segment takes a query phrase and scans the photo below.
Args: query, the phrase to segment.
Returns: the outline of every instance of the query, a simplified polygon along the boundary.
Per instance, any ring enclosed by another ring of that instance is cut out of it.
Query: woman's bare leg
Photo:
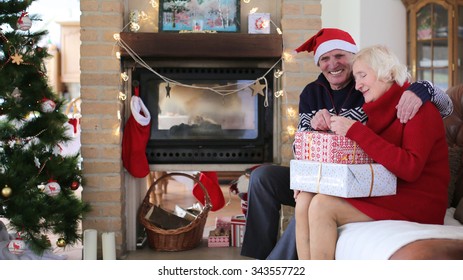
[[[338,235],[337,228],[342,225],[353,222],[359,222],[372,221],[372,219],[354,207],[343,198],[319,194],[312,199],[310,204],[309,211],[310,243],[310,253],[311,259],[322,259],[333,260],[335,256],[335,251]]]
[[[309,226],[308,214],[309,206],[314,195],[314,193],[302,192],[297,195],[296,202],[295,210],[296,228],[296,245],[298,257],[300,259],[310,259]]]

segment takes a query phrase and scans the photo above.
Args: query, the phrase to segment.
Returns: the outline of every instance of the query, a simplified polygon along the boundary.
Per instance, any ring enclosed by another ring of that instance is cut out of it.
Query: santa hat
[[[149,166],[145,151],[149,139],[151,118],[148,110],[141,99],[138,95],[138,91],[135,91],[135,95],[131,99],[131,114],[124,128],[122,143],[122,157],[123,165],[132,176],[139,178],[143,178],[149,174]]]
[[[318,64],[319,58],[324,54],[328,52],[336,49],[343,50],[348,52],[355,53],[359,50],[354,40],[349,33],[339,29],[333,28],[324,28],[305,42],[294,51],[299,52],[305,51],[310,52],[314,51],[314,56],[315,64],[319,65]]]
[[[210,198],[210,201],[212,205],[211,211],[216,211],[222,209],[225,205],[225,199],[222,191],[219,184],[217,174],[216,172],[201,172],[200,175],[199,180],[203,185],[205,187]],[[193,194],[199,202],[203,205],[205,205],[205,195],[199,183],[195,183],[193,187]]]

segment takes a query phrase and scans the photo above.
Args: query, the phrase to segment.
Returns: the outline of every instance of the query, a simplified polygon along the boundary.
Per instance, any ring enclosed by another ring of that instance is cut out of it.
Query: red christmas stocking
[[[150,126],[151,120],[149,111],[138,96],[132,96],[131,103],[131,111],[132,113],[127,122],[124,128],[122,143],[122,157],[123,165],[132,176],[139,178],[143,178],[149,174],[149,166],[145,151],[150,135]]]
[[[222,191],[219,184],[217,174],[216,172],[201,172],[200,174],[199,181],[203,184],[207,191],[209,195],[211,202],[212,206],[211,211],[216,211],[222,209],[225,205],[225,199]],[[193,194],[199,202],[203,205],[205,204],[205,194],[197,182],[193,187]]]

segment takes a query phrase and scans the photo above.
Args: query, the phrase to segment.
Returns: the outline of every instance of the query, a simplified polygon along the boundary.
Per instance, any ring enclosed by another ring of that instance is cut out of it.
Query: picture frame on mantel
[[[159,32],[166,32],[236,32],[240,32],[240,0],[186,0],[182,1],[176,0],[159,0]]]

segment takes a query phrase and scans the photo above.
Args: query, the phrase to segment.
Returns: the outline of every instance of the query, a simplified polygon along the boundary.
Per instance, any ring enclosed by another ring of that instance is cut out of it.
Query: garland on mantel
[[[135,62],[156,75],[167,83],[166,91],[169,92],[170,85],[173,85],[196,89],[207,90],[220,95],[225,96],[237,93],[247,88],[251,88],[253,95],[259,94],[265,97],[264,106],[268,108],[268,82],[266,76],[269,73],[281,62],[283,58],[279,58],[262,76],[251,82],[242,84],[238,83],[219,86],[211,87],[204,87],[186,84],[169,78],[160,74],[152,68],[125,42],[121,39],[120,34],[115,34],[114,37],[118,46],[126,51]],[[284,93],[278,88],[275,92],[275,98],[281,97]],[[282,71],[277,69],[274,76],[277,80],[281,77]],[[234,86],[238,87],[234,89],[226,89]],[[121,73],[122,77],[127,74]],[[277,81],[277,85],[281,84]],[[261,82],[263,79],[263,85]],[[265,87],[265,93],[263,90]]]

